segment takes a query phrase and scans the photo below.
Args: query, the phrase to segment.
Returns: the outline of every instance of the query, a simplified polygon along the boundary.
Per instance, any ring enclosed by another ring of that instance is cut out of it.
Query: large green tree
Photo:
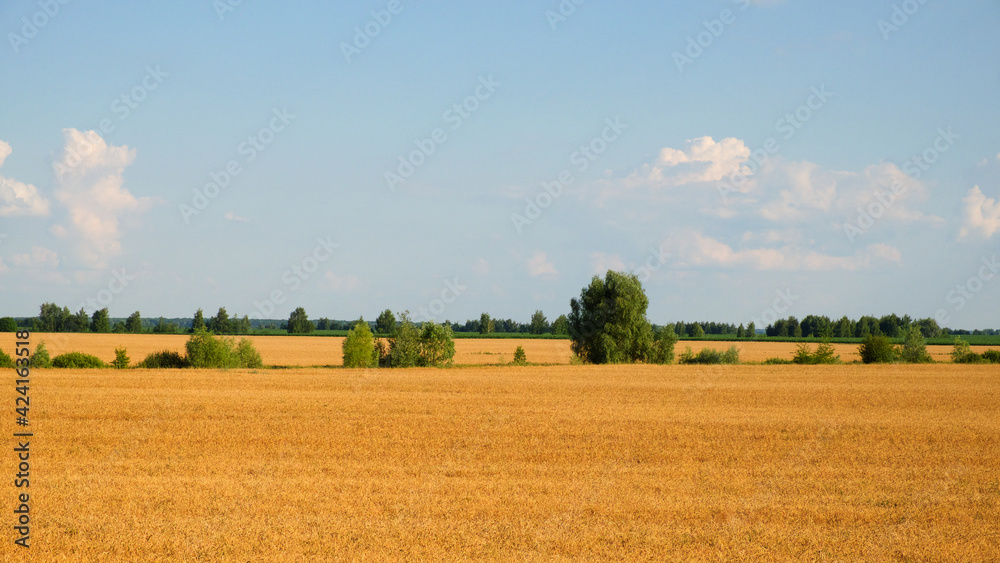
[[[194,315],[191,332],[193,333],[201,330],[205,330],[206,326],[203,311],[199,308]]]
[[[0,332],[18,332],[18,324],[14,318],[10,317],[4,317],[0,319]]]
[[[545,316],[541,310],[536,310],[534,314],[532,315],[529,328],[529,332],[532,334],[543,334],[549,329],[549,325]]]
[[[142,323],[141,316],[139,311],[136,311],[126,319],[125,326],[125,331],[129,333],[137,334],[142,333]]]
[[[836,324],[833,334],[836,337],[854,337],[853,324],[847,316],[843,316]]]
[[[298,307],[291,313],[288,321],[287,330],[288,334],[306,334],[314,331],[316,327],[309,319],[303,307]]]
[[[224,307],[220,307],[215,317],[211,318],[208,323],[208,330],[216,334],[228,334],[233,332],[230,318],[228,313]]]
[[[650,354],[653,339],[652,328],[646,316],[648,300],[637,275],[608,270],[604,279],[594,276],[590,284],[582,290],[579,299],[571,299],[571,313],[568,318],[573,352],[586,362],[597,364],[646,361]]]
[[[486,334],[493,333],[495,329],[495,322],[490,316],[490,315],[484,312],[481,316],[479,326],[479,332],[482,334]]]
[[[566,315],[559,315],[556,320],[552,321],[552,334],[569,335],[569,318],[566,317]]]
[[[942,331],[936,320],[932,318],[924,318],[913,322],[914,326],[918,326],[922,334],[926,338],[935,338],[941,336]]]
[[[94,312],[91,317],[90,328],[91,332],[98,333],[110,333],[112,329],[109,317],[109,311],[107,308],[103,308]]]
[[[420,339],[421,343],[421,352],[419,365],[424,366],[442,367],[451,364],[455,353],[455,349],[452,330],[450,326],[429,322],[425,322],[422,327]]]
[[[391,310],[386,309],[376,318],[376,332],[380,334],[387,335],[392,333],[396,325],[396,319]]]
[[[76,313],[67,317],[64,324],[63,331],[68,332],[89,332],[90,318],[85,311],[83,307]]]
[[[43,303],[40,307],[40,312],[39,316],[35,321],[34,331],[43,332],[59,332],[63,331],[65,322],[70,315],[69,309],[65,307],[61,308],[54,303]]]
[[[553,334],[560,335],[569,335],[569,324],[567,316],[563,314],[558,317],[553,322],[551,327]]]

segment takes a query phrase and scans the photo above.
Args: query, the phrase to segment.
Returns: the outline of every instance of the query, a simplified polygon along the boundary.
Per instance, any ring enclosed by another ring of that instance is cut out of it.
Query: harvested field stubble
[[[383,370],[177,371],[37,370],[32,390],[33,554],[38,560],[149,560],[182,559],[243,560],[503,558],[584,558],[674,560],[987,561],[1000,552],[1000,379],[994,366],[921,366],[613,366]],[[0,549],[7,561],[18,556],[9,537]],[[3,480],[2,499],[14,499],[12,480]],[[13,417],[4,417],[3,430],[13,432]]]

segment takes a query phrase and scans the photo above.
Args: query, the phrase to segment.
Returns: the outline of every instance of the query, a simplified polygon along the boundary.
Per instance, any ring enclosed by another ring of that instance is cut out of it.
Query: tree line
[[[808,315],[800,321],[793,316],[775,321],[765,329],[766,336],[779,337],[848,338],[864,338],[870,335],[894,338],[905,338],[915,326],[924,338],[937,338],[950,335],[998,335],[1000,331],[992,329],[971,331],[963,330],[956,330],[940,327],[937,321],[932,318],[912,319],[908,314],[901,317],[895,314],[889,314],[878,318],[871,316],[863,316],[856,320],[844,316],[835,321],[825,316]]]
[[[201,329],[217,334],[244,335],[259,331],[285,331],[291,334],[307,334],[316,331],[348,331],[358,322],[325,318],[311,321],[303,307],[296,308],[286,321],[251,319],[247,316],[230,316],[225,307],[220,307],[214,316],[206,317],[202,309],[198,309],[191,318],[143,318],[138,310],[122,320],[111,318],[107,307],[89,314],[82,308],[76,313],[52,303],[42,303],[38,317],[18,319],[11,317],[0,318],[0,332],[13,332],[25,328],[40,332],[61,332],[191,334]],[[1000,335],[1000,330],[989,329],[972,331],[940,327],[934,318],[913,319],[908,315],[887,314],[881,317],[863,316],[856,320],[844,316],[837,320],[818,315],[809,315],[799,320],[794,316],[776,320],[763,329],[763,335],[769,337],[810,338],[864,338],[871,335],[900,339],[907,335],[911,327],[918,327],[924,338],[937,338],[950,335]],[[478,319],[469,319],[462,324],[445,320],[445,324],[455,333],[477,333],[485,335],[494,333],[571,335],[569,315],[561,314],[551,323],[541,310],[536,310],[527,323],[493,317],[484,311]],[[753,322],[737,326],[731,323],[678,321],[664,325],[650,325],[655,330],[669,327],[678,338],[700,338],[710,335],[756,338],[760,336]],[[386,308],[368,328],[383,336],[392,334],[397,324],[394,314]]]

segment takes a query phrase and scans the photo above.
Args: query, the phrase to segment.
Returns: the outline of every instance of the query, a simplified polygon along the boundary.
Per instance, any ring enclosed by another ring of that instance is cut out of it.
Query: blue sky
[[[373,318],[385,308],[459,322],[482,313],[525,321],[536,308],[554,320],[595,274],[610,268],[635,271],[648,291],[650,320],[766,321],[776,316],[911,314],[957,328],[1000,327],[1000,267],[995,260],[1000,239],[1000,3],[891,1],[548,2],[522,3],[384,1],[344,3],[205,0],[158,3],[11,0],[0,9],[0,313],[28,317],[46,300],[89,312],[107,305],[113,315],[190,316],[196,308],[282,319],[300,305],[314,318]]]

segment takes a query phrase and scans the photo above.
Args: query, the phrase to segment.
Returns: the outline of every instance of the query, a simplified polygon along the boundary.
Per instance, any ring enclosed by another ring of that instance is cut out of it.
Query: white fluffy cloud
[[[655,162],[643,166],[623,179],[604,182],[597,203],[603,206],[609,201],[625,198],[656,203],[668,192],[662,188],[700,186],[698,190],[670,190],[670,202],[676,206],[697,210],[701,215],[726,220],[755,217],[774,223],[795,223],[810,222],[826,225],[853,221],[858,215],[858,209],[875,206],[880,223],[921,221],[936,224],[944,223],[942,218],[920,212],[912,206],[927,199],[928,189],[924,183],[909,176],[895,164],[886,162],[868,166],[860,171],[833,170],[809,161],[785,161],[778,155],[754,156],[742,140],[730,137],[716,143],[711,137],[701,137],[686,142],[684,149],[663,148]]]
[[[805,251],[794,246],[751,248],[738,250],[718,240],[694,231],[686,231],[672,237],[663,243],[664,248],[675,257],[675,264],[681,268],[711,267],[739,267],[757,270],[818,271],[846,270],[853,271],[869,267],[879,262],[901,262],[901,254],[896,248],[883,244],[874,244],[849,256],[836,256],[823,254],[815,251]]]
[[[42,216],[50,214],[50,204],[48,200],[41,196],[34,185],[27,184],[0,176],[0,217],[29,216]],[[12,151],[12,146],[0,139],[0,168]]]
[[[75,129],[64,129],[65,150],[53,165],[58,185],[56,197],[69,211],[69,225],[56,225],[52,231],[58,235],[74,239],[80,260],[90,268],[106,268],[111,258],[121,253],[122,221],[145,211],[153,204],[150,198],[137,198],[124,188],[123,172],[134,161],[135,151],[123,146],[119,147],[108,145],[95,131],[81,132]]]
[[[751,151],[743,141],[733,138],[727,138],[715,143],[712,137],[707,136],[686,141],[684,149],[663,148],[656,162],[633,173],[628,180],[629,185],[644,184],[656,187],[672,187],[691,184],[719,181],[744,171],[741,165],[747,161]]]
[[[534,256],[527,261],[527,266],[530,277],[548,279],[555,277],[558,273],[553,264],[548,261],[546,253],[542,251],[537,251]]]
[[[961,238],[974,233],[978,233],[989,239],[1000,230],[1000,202],[992,198],[987,198],[977,185],[970,189],[967,196],[963,199],[964,205],[964,221],[960,233]]]

